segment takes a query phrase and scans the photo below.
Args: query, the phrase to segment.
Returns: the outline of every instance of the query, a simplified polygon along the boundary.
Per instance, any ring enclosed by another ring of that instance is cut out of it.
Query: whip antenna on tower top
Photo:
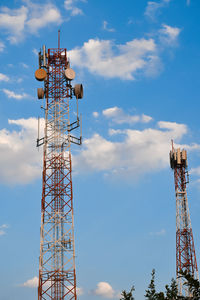
[[[58,48],[60,48],[60,28],[58,31]]]

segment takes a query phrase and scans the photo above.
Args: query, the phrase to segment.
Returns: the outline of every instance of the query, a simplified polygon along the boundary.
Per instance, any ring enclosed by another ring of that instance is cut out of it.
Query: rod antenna
[[[39,145],[40,135],[40,118],[38,115],[38,134],[37,141],[37,145]],[[39,148],[38,146],[38,150],[39,152]]]
[[[171,139],[172,149],[172,153],[174,150],[174,144],[173,139]]]
[[[60,28],[58,31],[58,48],[60,48]]]

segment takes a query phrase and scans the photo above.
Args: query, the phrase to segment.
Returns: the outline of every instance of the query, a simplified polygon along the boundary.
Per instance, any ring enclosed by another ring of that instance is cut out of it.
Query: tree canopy
[[[194,279],[192,275],[186,272],[180,272],[180,276],[184,278],[185,280],[184,285],[188,288],[189,292],[189,296],[179,296],[178,293],[178,287],[175,279],[173,278],[172,277],[170,285],[165,285],[165,292],[158,292],[156,291],[155,280],[155,269],[153,269],[151,275],[151,280],[149,285],[144,296],[148,300],[200,300],[200,282],[198,279]],[[124,290],[122,291],[120,300],[134,300],[133,293],[135,289],[133,285],[129,293]]]
[[[130,291],[131,292],[126,292],[124,289],[121,294],[122,298],[119,299],[122,300],[134,300],[134,298],[132,294],[135,290],[134,286],[133,285]]]

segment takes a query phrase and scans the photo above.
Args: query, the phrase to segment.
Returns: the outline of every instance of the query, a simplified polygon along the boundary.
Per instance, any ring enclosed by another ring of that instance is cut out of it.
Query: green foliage
[[[166,299],[172,300],[176,300],[178,295],[178,286],[177,288],[176,280],[173,278],[172,277],[170,288],[167,284],[165,287],[166,291]]]
[[[186,285],[189,289],[190,294],[191,292],[191,297],[189,297],[193,299],[191,300],[196,300],[200,299],[200,284],[199,280],[193,278],[192,275],[191,275],[186,271],[182,272],[184,271],[180,272],[180,276],[184,277],[186,281],[185,281],[184,285]]]
[[[166,299],[164,293],[162,292],[158,292],[160,293],[156,293],[156,299],[159,300],[165,300]]]
[[[190,274],[185,271],[186,272],[180,272],[180,276],[186,279],[184,285],[188,287],[190,295],[189,297],[179,296],[178,295],[178,289],[176,281],[173,277],[170,284],[170,286],[166,284],[165,289],[165,293],[161,292],[156,292],[155,281],[155,269],[153,269],[151,275],[151,280],[147,290],[146,291],[145,298],[149,300],[200,300],[200,281],[196,279],[193,278]],[[133,285],[129,293],[127,293],[124,289],[121,294],[122,298],[119,300],[134,300],[132,293],[135,289]]]
[[[155,283],[155,269],[153,269],[151,275],[152,276],[151,281],[146,292],[145,297],[149,300],[175,300],[179,299],[178,296],[178,290],[177,286],[176,281],[172,278],[170,286],[168,285],[165,286],[165,294],[162,292],[156,292]]]
[[[153,269],[151,275],[152,276],[151,281],[149,285],[147,290],[146,291],[145,298],[147,298],[149,300],[165,300],[165,296],[163,292],[159,292],[159,293],[156,292],[155,283],[155,269]]]
[[[157,299],[155,287],[155,269],[153,269],[151,275],[152,276],[151,281],[149,285],[147,290],[146,291],[145,298],[149,299],[150,300],[155,300]]]
[[[122,300],[134,300],[134,298],[132,294],[135,290],[134,286],[133,285],[130,291],[130,292],[127,293],[124,289],[121,294],[122,298],[119,299]]]

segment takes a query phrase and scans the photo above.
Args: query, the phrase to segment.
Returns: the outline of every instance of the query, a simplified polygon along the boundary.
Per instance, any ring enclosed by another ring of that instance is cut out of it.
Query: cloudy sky
[[[0,5],[0,190],[0,246],[1,250],[0,267],[0,300],[32,300],[37,298],[38,263],[39,249],[42,149],[36,149],[37,127],[37,116],[43,117],[42,103],[36,98],[36,89],[42,85],[34,79],[34,73],[38,66],[37,54],[43,44],[50,48],[57,48],[57,31],[61,28],[61,47],[66,47],[71,64],[76,73],[74,83],[84,83],[84,99],[79,102],[83,120],[83,144],[81,148],[73,147],[73,181],[75,217],[76,261],[79,300],[110,299],[118,300],[121,289],[130,289],[134,283],[136,299],[141,300],[149,283],[152,268],[156,269],[156,281],[158,290],[163,289],[175,274],[175,202],[173,174],[169,166],[169,154],[171,139],[175,140],[175,145],[187,149],[189,157],[190,184],[188,188],[188,196],[198,263],[200,259],[200,233],[199,229],[200,197],[200,131],[199,126],[200,96],[200,52],[199,17],[200,3],[196,0],[128,0],[124,1],[112,0],[66,0],[59,1],[1,0]]]

